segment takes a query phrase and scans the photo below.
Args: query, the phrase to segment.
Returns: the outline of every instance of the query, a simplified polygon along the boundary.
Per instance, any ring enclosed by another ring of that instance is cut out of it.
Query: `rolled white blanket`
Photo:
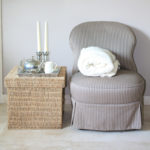
[[[78,61],[78,68],[81,73],[86,76],[98,76],[103,77],[107,76],[110,77],[114,76],[116,74],[120,64],[118,60],[117,60],[115,55],[113,54],[108,50],[102,48],[96,47],[89,47],[87,48],[83,48],[80,53],[80,55]]]

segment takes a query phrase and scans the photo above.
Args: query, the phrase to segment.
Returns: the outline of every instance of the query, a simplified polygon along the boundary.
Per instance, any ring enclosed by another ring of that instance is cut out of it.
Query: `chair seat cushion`
[[[133,102],[141,100],[142,94],[143,96],[144,86],[144,80],[140,75],[135,72],[127,70],[119,70],[116,76],[110,78],[108,77],[90,77],[82,75],[80,72],[75,73],[72,77],[70,85],[71,95],[72,98],[76,101],[77,101],[85,103],[100,104],[124,104]]]

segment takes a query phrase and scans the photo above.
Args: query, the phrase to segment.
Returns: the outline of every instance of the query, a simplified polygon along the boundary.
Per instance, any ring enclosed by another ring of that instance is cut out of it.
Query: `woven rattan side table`
[[[17,75],[17,71],[18,67],[14,67],[8,74],[5,78],[5,86],[7,87],[8,97],[8,128],[11,129],[44,129],[61,128],[62,126],[63,103],[63,98],[64,94],[63,89],[65,88],[66,72],[66,67],[61,67],[60,74],[56,77],[20,77]]]

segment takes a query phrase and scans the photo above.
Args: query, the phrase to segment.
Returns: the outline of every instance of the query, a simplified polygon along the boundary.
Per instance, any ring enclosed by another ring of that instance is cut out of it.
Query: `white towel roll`
[[[118,60],[117,60],[115,55],[114,55],[108,50],[97,47],[90,47],[86,48],[83,48],[80,53],[80,55],[78,61],[78,68],[81,73],[86,76],[99,76],[103,77],[107,76],[110,77],[114,76],[117,72],[118,68],[120,64]]]

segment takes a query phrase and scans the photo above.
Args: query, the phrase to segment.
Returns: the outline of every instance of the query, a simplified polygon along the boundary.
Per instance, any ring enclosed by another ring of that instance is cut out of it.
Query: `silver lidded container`
[[[20,62],[20,67],[19,68],[22,73],[24,72],[25,73],[37,73],[41,72],[43,68],[42,69],[42,65],[43,63],[37,60],[36,61],[32,55],[32,59],[25,59]]]

